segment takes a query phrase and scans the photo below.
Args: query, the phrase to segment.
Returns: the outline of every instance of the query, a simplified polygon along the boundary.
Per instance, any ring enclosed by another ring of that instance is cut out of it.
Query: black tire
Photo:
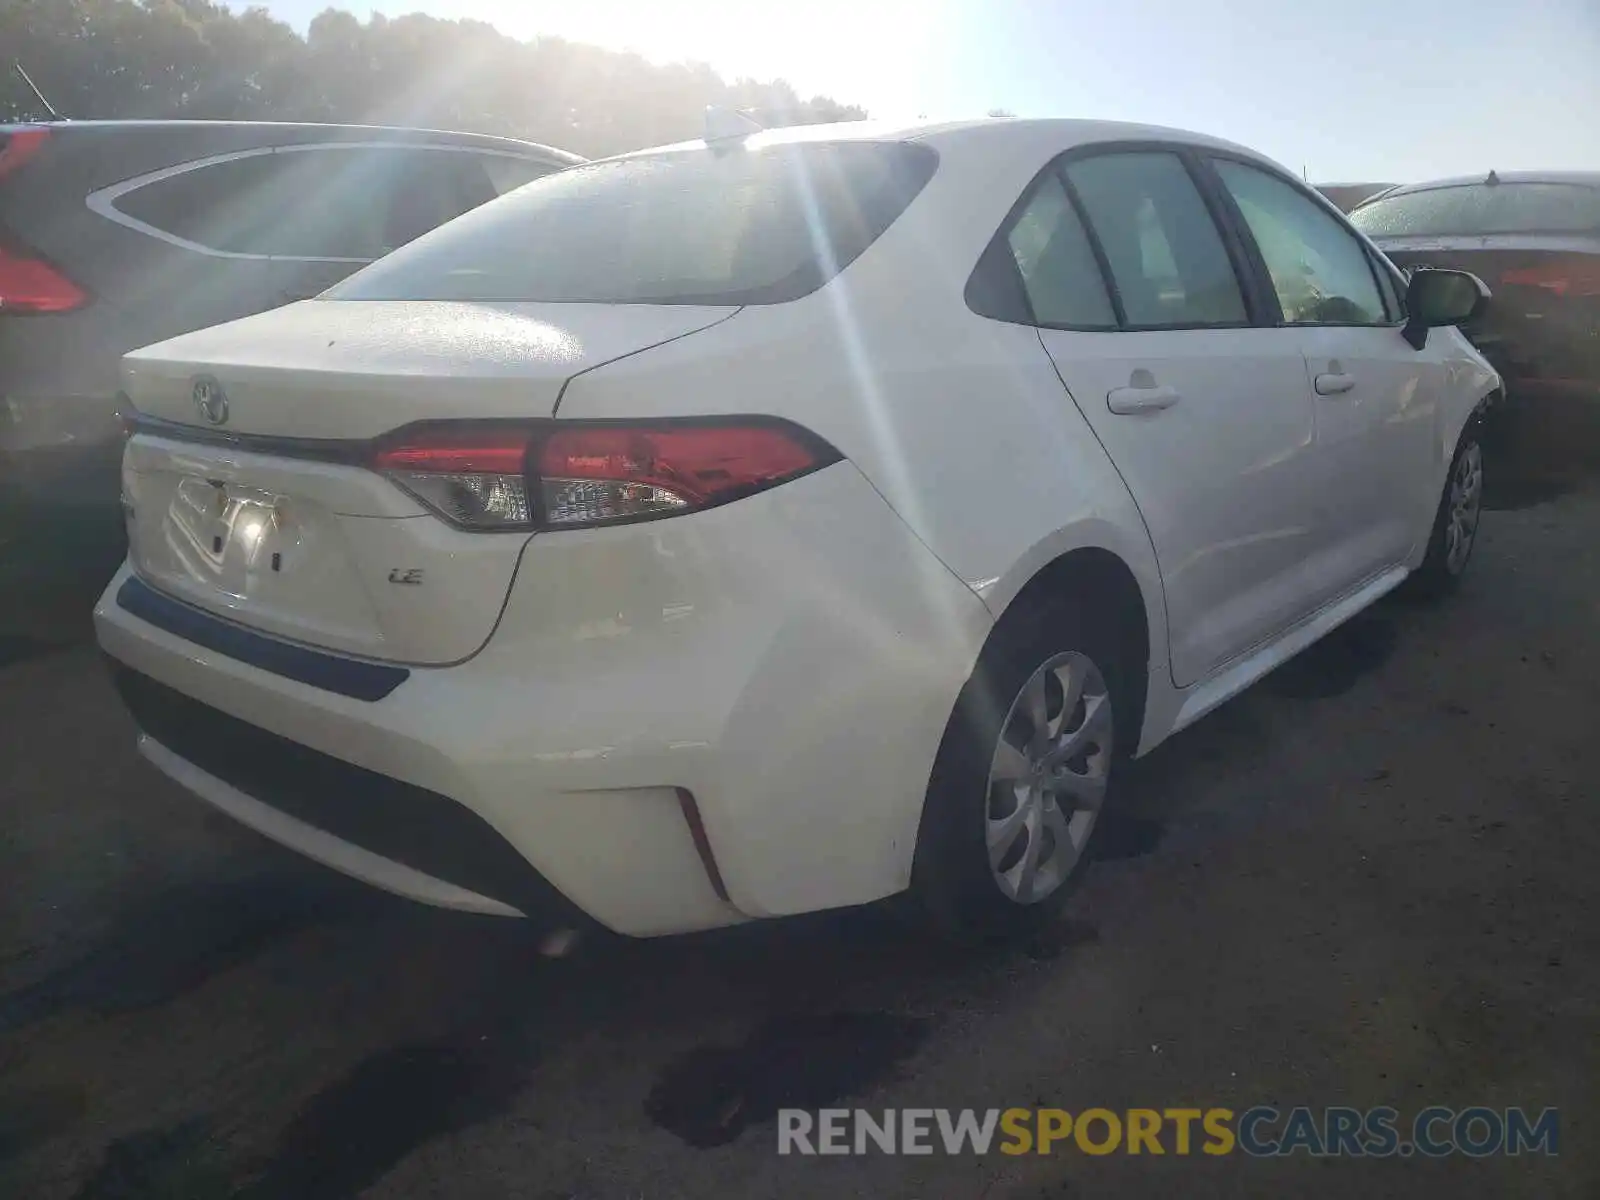
[[[965,944],[1022,941],[1037,934],[1057,919],[1093,855],[1093,832],[1063,881],[1044,899],[1025,904],[1004,894],[992,871],[985,836],[990,800],[990,768],[1007,715],[1024,687],[1043,664],[1069,651],[1087,657],[1100,672],[1110,706],[1112,730],[1105,779],[1109,795],[1116,764],[1137,739],[1137,714],[1129,711],[1131,696],[1123,643],[1113,623],[1089,610],[1057,601],[1046,603],[1019,602],[992,633],[973,674],[957,700],[932,771],[914,858],[911,892],[917,913],[939,936]]]
[[[1484,482],[1483,423],[1475,417],[1463,431],[1452,459],[1436,512],[1424,561],[1406,582],[1406,590],[1413,597],[1426,600],[1442,599],[1456,590],[1475,549],[1481,512]],[[1464,553],[1454,552],[1452,541],[1454,510],[1463,471],[1476,461],[1476,499]]]

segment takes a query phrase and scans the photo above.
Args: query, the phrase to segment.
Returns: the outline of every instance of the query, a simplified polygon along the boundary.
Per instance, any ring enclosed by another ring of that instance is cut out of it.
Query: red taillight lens
[[[816,449],[782,427],[763,425],[622,427],[595,426],[556,429],[541,441],[538,464],[546,521],[552,528],[672,514],[712,506],[803,474],[820,464]]]
[[[0,242],[0,315],[19,313],[57,313],[70,311],[82,307],[87,298],[84,292],[48,263]]]
[[[0,140],[0,179],[17,170],[41,150],[52,132],[48,129],[39,128],[19,130]]]
[[[669,516],[714,506],[792,479],[837,459],[837,453],[804,431],[780,421],[747,421],[724,423],[609,424],[541,423],[515,426],[473,422],[412,427],[387,440],[376,452],[372,464],[433,510],[462,527],[483,530],[572,528]]]
[[[55,268],[27,251],[0,239],[0,314],[66,312],[81,307],[87,300],[85,293]],[[39,153],[51,135],[50,129],[21,129],[8,135],[0,135],[0,180],[14,173]]]
[[[1538,287],[1561,297],[1600,296],[1600,258],[1585,256],[1559,260],[1534,267],[1509,271],[1501,276],[1501,285]]]

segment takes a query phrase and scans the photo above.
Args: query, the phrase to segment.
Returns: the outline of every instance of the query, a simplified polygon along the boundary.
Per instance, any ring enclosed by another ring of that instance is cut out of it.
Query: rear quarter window
[[[413,222],[413,237],[463,209],[445,213],[432,200],[433,192],[404,177],[413,155],[403,151],[313,147],[271,151],[195,166],[182,172],[138,186],[115,200],[116,210],[155,229],[213,251],[269,257],[338,259],[370,261],[385,252],[391,198],[426,205],[425,220],[419,227]],[[481,199],[493,194],[484,175]]]
[[[378,147],[340,146],[283,147],[200,165],[135,187],[114,200],[116,210],[154,229],[214,251],[281,258],[370,261],[552,169],[542,163],[452,148],[399,145]]]
[[[281,199],[270,194],[275,172],[272,153],[266,151],[197,167],[136,187],[114,200],[116,210],[150,227],[210,249],[234,253],[267,253],[266,239],[275,220],[282,219]]]
[[[1047,326],[1113,329],[1117,321],[1103,279],[1086,234],[1057,174],[1053,171],[1040,182],[1025,208],[1017,215],[1004,239],[1034,320]]]
[[[806,295],[843,269],[891,225],[934,173],[938,156],[922,145],[853,141],[670,152],[584,165],[550,175],[482,207],[351,277],[324,295],[327,299],[723,304],[779,303]]]

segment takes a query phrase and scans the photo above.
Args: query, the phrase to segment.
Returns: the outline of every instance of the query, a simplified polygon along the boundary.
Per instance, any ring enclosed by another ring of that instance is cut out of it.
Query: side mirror
[[[1481,314],[1493,295],[1487,285],[1475,275],[1464,271],[1440,269],[1418,269],[1410,275],[1406,296],[1407,322],[1401,333],[1414,349],[1420,350],[1426,345],[1427,333],[1430,328],[1464,324]]]

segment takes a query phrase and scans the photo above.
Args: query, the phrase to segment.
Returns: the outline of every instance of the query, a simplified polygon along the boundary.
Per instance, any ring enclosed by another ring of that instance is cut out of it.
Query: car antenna
[[[70,118],[63,117],[51,104],[23,67],[20,60],[14,59],[13,64],[16,71],[36,97],[45,110],[58,121],[70,122]]]
[[[763,131],[764,126],[747,112],[707,105],[705,112],[705,123],[704,142],[713,147],[727,143],[742,142],[752,134]]]
[[[1501,180],[1495,170],[1491,169],[1485,181],[1485,185],[1490,186],[1494,186],[1500,184]]]

